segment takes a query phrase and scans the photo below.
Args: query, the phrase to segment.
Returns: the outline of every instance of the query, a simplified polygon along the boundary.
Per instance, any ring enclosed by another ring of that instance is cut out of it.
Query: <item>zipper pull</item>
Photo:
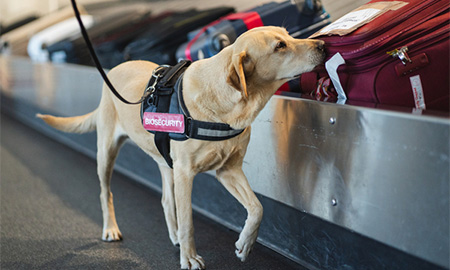
[[[408,61],[409,62],[411,63],[412,62],[410,58],[407,53],[408,51],[408,47],[406,46],[403,47],[399,49],[396,49],[392,51],[388,51],[387,54],[388,54],[395,58],[399,58],[403,64],[404,65],[406,65]]]

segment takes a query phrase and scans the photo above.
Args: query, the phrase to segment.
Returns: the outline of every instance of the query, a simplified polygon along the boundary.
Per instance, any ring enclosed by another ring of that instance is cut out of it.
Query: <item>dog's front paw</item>
[[[122,240],[122,235],[119,229],[117,228],[112,228],[108,229],[104,229],[103,232],[102,236],[102,240],[105,241],[109,242],[118,241]]]
[[[181,269],[205,269],[205,263],[202,257],[196,254],[195,255],[189,256],[184,256],[182,255],[180,259],[181,267]]]
[[[240,237],[238,241],[235,244],[236,249],[235,253],[238,258],[243,262],[244,262],[251,251],[256,240],[256,237],[252,237],[244,238]]]

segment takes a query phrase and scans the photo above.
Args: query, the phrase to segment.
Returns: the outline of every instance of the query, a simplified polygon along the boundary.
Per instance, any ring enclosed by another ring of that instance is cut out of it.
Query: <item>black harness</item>
[[[242,133],[244,129],[237,130],[232,128],[227,124],[201,121],[192,118],[184,102],[182,90],[182,83],[184,72],[192,62],[183,60],[173,67],[169,66],[160,66],[154,71],[143,96],[147,96],[141,104],[141,118],[145,127],[146,121],[153,121],[155,115],[171,117],[171,115],[179,115],[184,122],[184,131],[170,132],[152,128],[145,128],[150,132],[155,134],[155,143],[159,152],[164,158],[171,169],[173,166],[173,162],[170,156],[170,140],[183,141],[189,139],[195,139],[211,141],[219,141],[232,138]],[[158,120],[161,124],[176,123],[171,121],[176,120]]]

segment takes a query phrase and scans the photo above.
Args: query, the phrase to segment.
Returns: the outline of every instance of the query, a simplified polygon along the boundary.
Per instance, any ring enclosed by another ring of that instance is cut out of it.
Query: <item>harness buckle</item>
[[[188,116],[187,118],[186,116],[185,129],[186,131],[185,134],[188,139],[192,138],[191,137],[191,122],[193,119],[192,117]]]

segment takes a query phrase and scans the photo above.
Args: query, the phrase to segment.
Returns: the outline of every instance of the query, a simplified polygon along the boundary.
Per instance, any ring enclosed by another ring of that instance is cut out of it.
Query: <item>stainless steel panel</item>
[[[449,268],[449,137],[450,119],[318,102],[274,96],[252,125],[252,137],[245,160],[244,169],[253,188],[256,192],[326,220],[442,266]],[[0,83],[2,94],[62,115],[74,115],[87,113],[96,107],[100,99],[101,79],[95,69],[70,65],[33,64],[27,59],[0,57]]]
[[[252,126],[252,137],[245,161],[244,169],[255,191],[309,213],[445,267],[449,266],[449,138],[450,123],[448,119],[393,112],[343,105],[329,104],[306,100],[297,100],[274,96]]]

